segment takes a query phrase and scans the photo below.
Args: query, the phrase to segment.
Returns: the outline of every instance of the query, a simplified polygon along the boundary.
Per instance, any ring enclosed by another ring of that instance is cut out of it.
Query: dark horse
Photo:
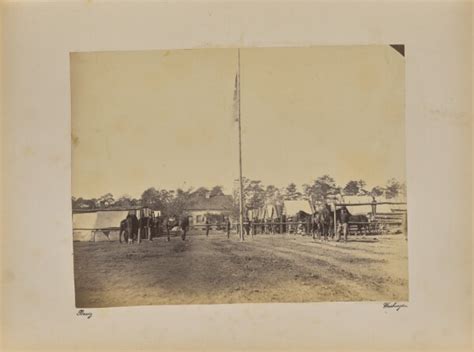
[[[119,240],[121,244],[122,242],[122,232],[124,235],[124,241],[130,243],[131,243],[138,237],[139,223],[138,219],[136,215],[129,214],[125,219],[121,221],[120,225]]]
[[[139,228],[139,235],[138,240],[139,244],[142,238],[146,239],[151,240],[151,236],[152,218],[143,209],[140,211]]]
[[[351,215],[349,212],[349,223],[356,223],[357,231],[358,234],[362,234],[370,232],[369,231],[369,220],[367,216],[362,214],[358,215]]]
[[[321,240],[321,234],[324,238],[324,240],[327,240],[330,233],[330,230],[333,223],[333,219],[332,213],[330,207],[326,203],[320,211],[314,214],[313,219],[314,226],[318,234],[318,239]],[[313,233],[313,239],[314,237],[314,231]]]

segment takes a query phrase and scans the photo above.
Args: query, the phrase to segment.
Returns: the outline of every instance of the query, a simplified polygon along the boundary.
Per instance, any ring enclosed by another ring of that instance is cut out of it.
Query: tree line
[[[287,186],[283,188],[278,188],[273,185],[264,185],[261,181],[244,178],[243,181],[244,203],[246,209],[256,209],[260,208],[266,204],[280,204],[285,200],[301,200],[306,199],[313,203],[325,201],[331,196],[344,195],[365,195],[377,197],[384,196],[388,199],[392,199],[397,197],[406,195],[406,185],[393,178],[389,179],[384,186],[376,186],[368,190],[364,180],[352,180],[342,187],[336,184],[335,179],[328,175],[324,175],[317,178],[311,183],[305,184],[299,189],[295,183],[291,183]],[[240,194],[238,187],[235,186],[233,196],[235,201],[238,202]]]
[[[140,198],[135,198],[128,195],[123,195],[116,199],[111,192],[97,198],[92,198],[72,197],[72,207],[74,210],[87,209],[98,210],[96,209],[119,208],[128,208],[144,206],[161,211],[166,215],[181,214],[185,207],[190,201],[204,197],[213,197],[219,195],[224,195],[222,186],[218,185],[209,189],[205,187],[200,187],[196,189],[190,188],[186,190],[179,188],[175,190],[156,189],[154,186],[147,189],[142,193]]]
[[[243,178],[244,205],[247,210],[260,208],[267,204],[280,204],[285,200],[299,200],[306,199],[314,203],[323,201],[331,196],[341,195],[368,195],[377,197],[384,196],[388,199],[406,195],[406,185],[393,178],[389,179],[384,186],[376,186],[369,189],[363,180],[352,180],[342,187],[336,184],[335,180],[330,175],[324,175],[317,178],[310,183],[304,184],[299,188],[295,183],[291,183],[285,187],[279,188],[273,185],[264,185],[261,181]],[[173,190],[157,189],[153,187],[146,189],[139,198],[134,198],[124,194],[116,200],[110,192],[98,198],[87,199],[72,197],[72,205],[73,209],[127,208],[137,206],[144,206],[160,210],[165,214],[182,214],[186,205],[193,200],[203,197],[212,197],[224,194],[222,186],[218,185],[211,188],[201,187],[195,189],[191,188],[184,190],[180,188]],[[233,211],[238,213],[240,193],[240,187],[236,186],[233,192]]]

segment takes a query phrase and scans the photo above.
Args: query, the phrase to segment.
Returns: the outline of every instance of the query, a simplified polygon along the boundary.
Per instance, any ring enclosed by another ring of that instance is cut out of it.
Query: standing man
[[[245,217],[244,222],[244,231],[246,235],[249,235],[250,233],[250,221],[248,217]]]
[[[148,238],[151,242],[153,239],[153,238],[155,230],[155,220],[154,211],[152,211],[150,212],[149,223],[149,231]]]
[[[208,237],[210,229],[210,222],[208,218],[206,216],[206,222],[205,220],[206,228],[206,237]]]
[[[180,222],[181,227],[182,231],[182,239],[184,242],[186,238],[186,234],[189,228],[189,218],[185,215],[183,215]]]
[[[166,230],[167,234],[167,241],[170,241],[170,220],[169,216],[166,216],[164,220],[164,223],[163,224]]]
[[[229,217],[226,217],[226,229],[227,237],[229,240],[230,236],[230,230],[231,226],[230,219]]]
[[[348,230],[349,214],[345,206],[341,210],[340,221],[341,227],[343,234],[344,238],[344,242],[347,242]]]

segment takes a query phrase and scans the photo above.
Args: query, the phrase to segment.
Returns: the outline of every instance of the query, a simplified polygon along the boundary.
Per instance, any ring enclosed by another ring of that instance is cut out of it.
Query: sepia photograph
[[[294,47],[217,48],[132,51],[76,52],[70,53],[72,196],[72,229],[75,301],[78,308],[197,304],[348,302],[409,302],[406,162],[405,147],[405,46],[401,44]]]

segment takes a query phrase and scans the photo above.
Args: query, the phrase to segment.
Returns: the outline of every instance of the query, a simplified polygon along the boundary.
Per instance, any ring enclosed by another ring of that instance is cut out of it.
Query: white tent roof
[[[376,211],[378,213],[389,213],[393,211],[400,210],[406,210],[406,204],[397,205],[393,204],[377,204]],[[343,203],[347,204],[368,203],[372,203],[372,196],[359,196],[343,196]],[[364,205],[362,206],[349,206],[349,211],[353,214],[367,214],[372,212],[371,205]],[[387,202],[405,202],[404,198],[389,199],[382,197],[376,197],[376,203]]]
[[[278,213],[275,205],[271,204],[268,204],[267,206],[266,204],[264,216],[266,219],[272,219],[278,217]]]
[[[99,231],[95,231],[94,235],[94,231],[86,230],[74,230],[73,233],[73,241],[78,241],[82,242],[93,241],[97,242],[106,241],[118,241],[119,237],[119,232],[118,230],[114,230],[107,232],[109,233],[109,237],[106,236],[103,232]]]
[[[355,204],[360,203],[371,203],[373,200],[372,196],[360,195],[344,195],[342,198],[343,203]]]
[[[345,204],[355,204],[368,203],[372,203],[373,199],[372,196],[362,195],[344,195],[342,198],[342,202]],[[348,209],[351,214],[355,215],[360,214],[364,214],[364,215],[368,214],[372,212],[372,206],[370,205],[362,205],[358,206],[348,206]],[[377,211],[379,211],[379,206],[377,206]]]
[[[286,200],[283,205],[284,209],[284,213],[288,216],[295,216],[298,212],[303,211],[308,214],[312,214],[312,212],[310,204],[308,200]]]
[[[94,237],[94,229],[116,228],[120,227],[120,222],[128,216],[128,211],[96,211],[98,212],[80,213],[73,214],[73,241],[104,241],[109,239],[100,231],[97,230]],[[118,238],[118,231],[111,231],[110,235]]]
[[[405,204],[390,204],[386,205],[383,205],[377,206],[377,212],[382,212],[401,211],[406,211],[407,209],[407,205]],[[400,197],[392,198],[388,199],[388,198],[382,197],[376,198],[377,202],[389,202],[402,203],[406,203],[406,199],[402,196],[398,196]],[[379,210],[379,207],[381,207],[381,210]]]
[[[73,214],[73,229],[96,229],[118,227],[120,226],[120,222],[127,217],[128,211],[97,211],[99,212],[85,213],[79,213]]]
[[[86,229],[91,229],[95,228],[95,224],[97,219],[97,214],[96,212],[93,212],[89,213],[81,213],[73,214],[73,229],[85,228]]]

